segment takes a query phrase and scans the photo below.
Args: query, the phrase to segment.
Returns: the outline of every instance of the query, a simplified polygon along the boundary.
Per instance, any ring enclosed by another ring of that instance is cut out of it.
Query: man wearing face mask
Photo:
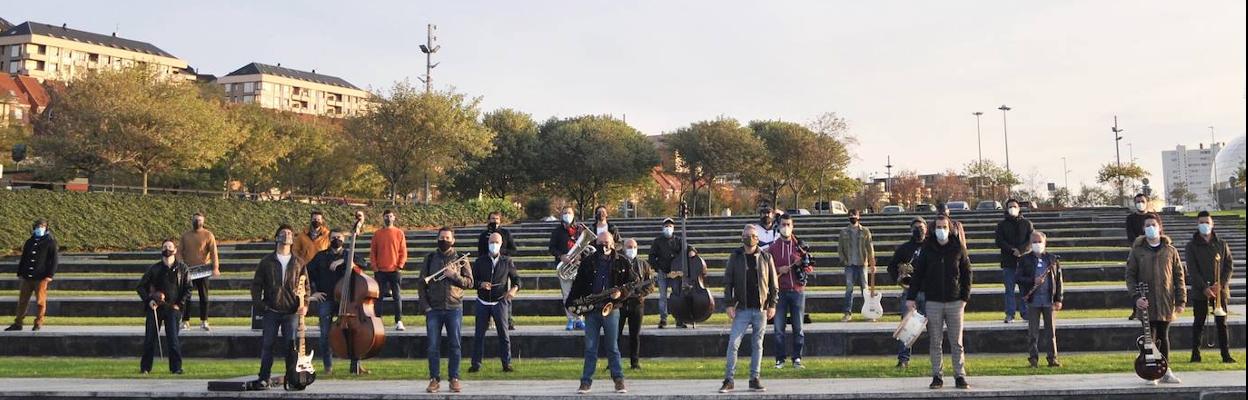
[[[777,267],[779,290],[777,312],[774,320],[776,369],[783,368],[787,353],[787,325],[791,323],[793,327],[792,353],[792,363],[794,368],[804,368],[801,362],[804,344],[803,319],[805,304],[804,288],[806,284],[799,279],[799,269],[806,268],[805,274],[813,271],[802,265],[803,256],[800,248],[804,244],[793,234],[794,222],[790,215],[780,215],[780,237],[769,247],[768,251]]]
[[[407,261],[407,250],[406,239],[404,231],[396,226],[397,216],[392,210],[384,210],[383,215],[383,227],[376,230],[371,241],[369,256],[371,266],[380,291],[380,298],[391,297],[393,304],[395,327],[396,331],[404,331],[405,327],[402,320],[401,272],[404,268]],[[378,310],[379,318],[381,309],[379,306]]]
[[[475,309],[475,319],[474,342],[471,365],[468,372],[474,373],[480,370],[485,344],[485,336],[490,320],[497,327],[498,347],[503,372],[512,372],[509,331],[504,328],[504,320],[509,313],[510,301],[520,289],[520,278],[511,257],[503,252],[503,236],[499,231],[489,235],[484,257],[478,257],[473,264],[472,275],[477,278],[475,284],[477,291],[477,303]]]
[[[36,298],[36,314],[32,331],[40,330],[45,317],[47,292],[48,285],[53,279],[58,263],[58,246],[50,231],[47,221],[39,219],[32,224],[32,235],[25,243],[18,263],[17,277],[21,280],[14,323],[4,331],[20,331],[23,326],[23,321],[26,315],[31,296]]]
[[[749,376],[749,390],[761,392],[766,390],[760,380],[763,343],[766,326],[765,321],[775,316],[779,288],[777,283],[778,277],[774,262],[769,253],[760,249],[757,231],[753,226],[746,226],[742,233],[742,246],[731,253],[727,261],[724,273],[724,293],[725,311],[731,322],[731,327],[726,355],[725,375],[719,393],[728,393],[735,389],[734,380],[738,351],[747,329],[750,329],[751,357]]]
[[[208,264],[212,265],[214,277],[220,275],[219,260],[217,249],[217,242],[213,233],[204,227],[205,217],[197,212],[191,215],[191,230],[182,234],[178,243],[177,257],[189,266]],[[198,306],[202,330],[210,331],[207,312],[208,308],[208,277],[191,281],[198,293]],[[182,315],[182,329],[188,329],[190,313],[187,309]]]
[[[329,248],[318,253],[308,264],[307,270],[311,287],[309,301],[317,303],[317,311],[321,338],[328,338],[334,316],[338,313],[339,304],[335,297],[335,291],[339,282],[350,269],[359,269],[365,264],[363,259],[357,254],[351,266],[347,265],[347,251],[345,243],[345,234],[342,230],[336,229],[329,232],[330,244]],[[328,340],[319,340],[317,352],[322,357],[325,375],[332,375],[333,371],[332,353]],[[351,360],[350,370],[351,374],[363,374],[367,373],[357,359]]]
[[[638,278],[630,272],[631,264],[627,259],[614,251],[615,240],[608,231],[597,235],[595,246],[599,249],[598,253],[586,259],[579,265],[578,272],[569,294],[565,299],[565,308],[572,306],[576,300],[593,294],[611,293],[609,302],[618,303],[631,294],[621,287],[634,281]],[[579,394],[590,393],[594,373],[596,369],[600,343],[606,346],[609,370],[616,393],[627,393],[618,342],[620,311],[617,306],[605,316],[601,313],[603,305],[599,305],[585,314],[585,346],[583,371],[578,390]]]
[[[1140,193],[1134,196],[1133,200],[1132,211],[1126,218],[1126,228],[1127,242],[1133,244],[1137,238],[1144,235],[1144,219],[1150,212],[1148,204],[1149,202],[1147,195]]]
[[[1017,282],[1026,293],[1030,293],[1030,297],[1023,297],[1027,304],[1027,311],[1025,315],[1029,329],[1029,363],[1031,368],[1038,368],[1039,347],[1042,343],[1047,352],[1048,367],[1052,368],[1062,366],[1058,359],[1054,313],[1062,309],[1064,280],[1059,257],[1046,251],[1047,235],[1039,231],[1034,231],[1031,236],[1030,250],[1021,260],[1018,266]],[[1043,336],[1039,329],[1041,318],[1044,322]]]
[[[611,234],[615,241],[615,247],[619,249],[622,238],[619,234],[616,226],[608,221],[608,215],[607,208],[601,205],[595,206],[594,215],[594,222],[590,227],[596,235],[606,232]]]
[[[927,233],[926,221],[921,217],[915,217],[910,224],[911,230],[911,235],[907,242],[898,245],[889,261],[887,271],[893,281],[897,282],[901,277],[902,264],[909,264],[913,267],[913,262],[919,253]],[[898,351],[898,362],[895,368],[902,369],[907,368],[912,354],[911,349],[903,342],[899,340]],[[925,295],[920,292],[916,298],[916,306],[915,311],[921,314],[925,313]],[[901,294],[903,301],[906,294],[904,290]]]
[[[319,252],[328,248],[329,244],[329,229],[325,226],[323,214],[319,210],[315,210],[310,213],[310,222],[307,231],[300,232],[294,240],[292,251],[294,255],[304,262],[310,261]]]
[[[427,393],[437,393],[440,389],[440,343],[444,329],[451,354],[448,358],[449,384],[451,392],[457,393],[461,391],[460,373],[461,347],[462,303],[463,291],[474,287],[473,273],[470,265],[446,267],[461,256],[453,246],[455,241],[453,228],[443,226],[438,233],[437,249],[426,256],[420,276],[419,304],[426,315],[427,353],[429,366],[430,382],[426,389]],[[444,270],[444,278],[423,284],[425,278]]]
[[[776,240],[779,236],[779,230],[777,224],[775,224],[775,213],[769,205],[764,205],[760,207],[759,214],[760,216],[758,224],[752,225],[759,239],[759,245],[761,249],[765,251],[769,248],[770,244]]]
[[[936,204],[937,216],[943,216],[949,219],[950,223],[950,231],[951,235],[956,236],[965,249],[967,245],[967,240],[963,224],[951,217],[951,213],[947,206],[947,202],[941,201]]]
[[[933,234],[927,237],[918,255],[913,261],[914,268],[910,287],[906,293],[906,310],[916,310],[919,294],[924,294],[926,302],[927,331],[929,335],[929,350],[933,379],[928,388],[939,389],[943,387],[942,348],[941,332],[943,331],[950,344],[956,387],[960,389],[968,389],[969,385],[966,380],[965,357],[963,342],[963,317],[966,304],[970,297],[972,278],[971,265],[966,251],[951,232],[949,217],[939,216],[935,221]]]
[[[872,236],[870,229],[860,224],[860,213],[856,210],[850,210],[848,215],[849,225],[842,229],[838,236],[838,252],[841,262],[845,267],[846,287],[842,322],[849,322],[852,318],[855,286],[861,287],[865,299],[867,287],[866,274],[876,274],[876,264]]]
[[[1129,253],[1126,265],[1126,282],[1129,294],[1135,299],[1137,313],[1147,313],[1155,344],[1165,359],[1170,360],[1169,325],[1183,312],[1187,302],[1186,279],[1186,271],[1176,248],[1172,246],[1171,239],[1163,234],[1161,221],[1161,217],[1153,213],[1147,213],[1144,218],[1144,235],[1136,239]],[[1161,379],[1162,383],[1181,383],[1180,379],[1174,374],[1175,364],[1171,363],[1165,376]],[[1139,293],[1136,285],[1140,282],[1148,283],[1148,294]]]
[[[306,298],[302,303],[295,294],[300,277],[307,274],[304,260],[293,254],[292,249],[295,234],[290,226],[283,224],[275,233],[275,251],[267,255],[260,260],[252,280],[251,295],[253,307],[263,314],[263,324],[261,352],[261,363],[258,380],[249,383],[250,389],[265,389],[269,388],[273,357],[273,347],[280,329],[282,338],[281,347],[286,349],[285,364],[286,377],[288,381],[293,378],[298,354],[295,348],[296,330],[299,318],[306,314],[307,308]],[[309,292],[310,283],[305,283],[305,293]]]
[[[501,226],[502,220],[502,213],[499,211],[493,211],[487,215],[487,223],[486,228],[478,237],[478,255],[485,255],[490,254],[488,247],[489,238],[495,233],[501,234],[502,239],[500,251],[502,255],[513,256],[517,254],[517,247],[513,239],[509,230]],[[515,330],[510,299],[506,299],[502,302],[508,303],[505,308],[507,312],[507,330]]]
[[[1200,342],[1211,303],[1225,311],[1230,295],[1230,281],[1233,275],[1234,261],[1229,245],[1214,232],[1214,222],[1208,211],[1201,211],[1197,218],[1197,231],[1187,243],[1184,254],[1192,288],[1192,303],[1195,318],[1192,327],[1193,344],[1192,349],[1191,362],[1200,362]],[[1222,354],[1222,363],[1235,363],[1228,349],[1229,333],[1226,323],[1227,317],[1214,315],[1218,344]]]
[[[555,259],[554,266],[561,261],[569,263],[576,261],[567,255],[568,251],[575,246],[576,239],[581,235],[580,230],[582,225],[575,224],[575,212],[573,207],[569,206],[564,208],[560,218],[560,223],[552,229],[548,246],[548,251]],[[584,329],[584,322],[582,318],[565,309],[565,314],[567,318],[567,324],[564,330]],[[560,278],[560,287],[563,298],[567,297],[574,282]]]
[[[1015,312],[1025,315],[1027,306],[1025,302],[1019,302],[1017,296],[1022,293],[1016,292],[1017,285],[1016,278],[1021,257],[1029,251],[1031,238],[1034,231],[1033,224],[1021,215],[1021,209],[1016,199],[1009,199],[1006,203],[1006,214],[1003,220],[997,224],[995,232],[995,244],[1000,250],[1000,267],[1003,273],[1005,314],[1004,323],[1010,323],[1014,320]]]
[[[655,289],[652,283],[634,291],[622,302],[621,311],[621,319],[618,325],[620,330],[617,335],[622,336],[625,325],[629,327],[629,338],[628,345],[631,369],[642,369],[639,361],[640,351],[640,332],[644,315],[644,299]],[[636,240],[630,238],[624,242],[624,256],[629,262],[630,268],[629,273],[635,276],[640,280],[647,280],[653,278],[653,272],[648,262],[638,256],[638,245]]]
[[[665,218],[662,222],[661,234],[653,240],[649,250],[648,259],[649,263],[657,272],[661,276],[657,280],[658,284],[660,320],[657,327],[662,330],[667,326],[669,290],[670,288],[672,297],[680,296],[681,284],[683,272],[673,267],[679,267],[679,258],[681,250],[681,240],[673,234],[675,222],[670,218]]]
[[[151,371],[154,356],[157,351],[159,330],[163,323],[169,350],[169,370],[176,375],[183,374],[179,332],[180,312],[190,299],[190,283],[188,279],[188,266],[176,258],[177,247],[173,239],[166,239],[162,244],[161,260],[149,267],[142,277],[137,288],[137,293],[144,304],[145,326],[144,350],[140,361],[140,373],[146,375]]]

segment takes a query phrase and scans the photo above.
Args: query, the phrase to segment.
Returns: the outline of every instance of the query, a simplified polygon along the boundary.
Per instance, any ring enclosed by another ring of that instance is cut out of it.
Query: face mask
[[[782,236],[786,237],[786,238],[791,236],[793,227],[789,226],[784,226],[783,228],[782,226],[780,232]]]
[[[1017,217],[1019,215],[1020,209],[1017,207],[1010,207],[1007,211],[1009,215],[1013,217]]]
[[[278,246],[285,245],[289,245],[293,243],[293,242],[289,235],[288,235],[284,233],[279,235],[276,239],[276,243]]]
[[[625,251],[625,255],[630,259],[635,259],[637,256],[637,249],[635,248],[626,248]]]
[[[939,242],[943,243],[948,241],[949,233],[948,229],[938,228],[934,232],[936,237]]]
[[[311,220],[310,226],[314,229],[318,228],[322,225],[321,224],[319,221],[313,220],[312,222]]]
[[[770,216],[762,216],[764,217],[760,217],[760,224],[764,226],[770,225],[772,221],[772,217]]]
[[[923,238],[923,230],[917,228],[913,228],[911,234],[911,239],[914,241],[921,241]]]
[[[1159,229],[1155,226],[1148,226],[1144,228],[1145,234],[1147,238],[1151,239],[1155,239],[1159,237]]]
[[[167,250],[162,250],[161,255],[166,258],[170,257],[174,255],[174,252],[175,251],[166,249]]]
[[[745,247],[748,248],[752,248],[756,246],[757,244],[757,238],[747,237],[746,238],[742,238],[742,242]]]
[[[1040,243],[1032,243],[1031,245],[1031,249],[1033,253],[1037,255],[1042,254],[1044,253],[1045,249],[1045,245]]]
[[[606,220],[607,217],[606,214],[596,214],[595,216],[595,220],[598,221],[602,221]]]
[[[196,229],[197,229],[203,226],[202,222],[197,220],[193,220],[192,223],[192,227]]]
[[[1199,225],[1198,223],[1198,230],[1202,235],[1206,235],[1210,234],[1212,230],[1212,226],[1209,224],[1204,223],[1200,223]]]
[[[331,239],[330,246],[334,249],[338,249],[342,247],[344,242],[340,239],[334,238],[336,239]]]
[[[666,237],[672,237],[674,233],[674,228],[672,227],[663,227],[662,230],[662,234]]]
[[[1137,210],[1139,211],[1143,211],[1145,210],[1147,205],[1146,204],[1145,202],[1136,202],[1135,205]]]
[[[495,231],[498,229],[498,225],[500,225],[496,222],[489,222],[487,225],[487,229],[490,231]]]
[[[597,245],[597,246],[600,251],[604,256],[610,254],[611,250],[612,250],[609,246],[609,244],[600,242],[595,244]]]
[[[451,247],[451,242],[446,240],[438,240],[437,245],[439,250],[443,252],[448,251]]]
[[[571,224],[573,221],[573,214],[563,214],[561,220],[566,224]]]
[[[855,225],[858,224],[859,220],[859,218],[849,218],[849,222],[851,225]]]
[[[498,255],[500,251],[501,247],[501,243],[489,243],[488,245],[488,249],[490,253],[494,255]]]
[[[35,227],[33,231],[33,235],[36,237],[43,237],[46,233],[46,228],[42,227]]]

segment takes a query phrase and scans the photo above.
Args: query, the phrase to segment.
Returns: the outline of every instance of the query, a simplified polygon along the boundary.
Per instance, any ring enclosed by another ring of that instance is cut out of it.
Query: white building
[[[1185,183],[1188,191],[1196,195],[1196,202],[1189,204],[1184,204],[1184,210],[1216,210],[1218,207],[1213,195],[1211,184],[1211,180],[1215,158],[1221,148],[1221,144],[1215,144],[1207,148],[1202,144],[1196,149],[1189,149],[1182,145],[1178,145],[1175,150],[1163,151],[1162,155],[1165,192],[1161,193],[1165,197],[1169,197],[1169,192],[1179,185]],[[1173,203],[1172,199],[1167,199],[1167,203]]]

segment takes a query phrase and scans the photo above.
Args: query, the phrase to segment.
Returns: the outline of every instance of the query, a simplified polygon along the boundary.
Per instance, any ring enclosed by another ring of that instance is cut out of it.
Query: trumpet
[[[447,271],[453,269],[457,271],[463,267],[467,267],[471,268],[471,264],[467,259],[470,255],[466,253],[465,254],[454,260],[445,264],[447,265],[438,271],[423,278],[423,282],[426,286],[432,282],[440,281],[445,279]]]
[[[574,280],[577,276],[580,260],[593,254],[598,250],[590,244],[597,238],[585,225],[581,224],[578,229],[579,233],[578,237],[574,245],[565,255],[573,260],[570,262],[559,261],[556,267],[558,277],[563,280]]]

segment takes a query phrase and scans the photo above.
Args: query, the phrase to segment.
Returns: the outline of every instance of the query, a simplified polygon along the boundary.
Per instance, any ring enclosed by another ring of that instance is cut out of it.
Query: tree
[[[498,198],[505,198],[509,195],[518,194],[527,190],[536,182],[537,176],[533,160],[541,152],[537,145],[538,125],[529,114],[506,108],[484,114],[482,124],[494,133],[493,144],[494,150],[481,157],[471,159],[466,167],[461,169],[451,177],[452,189],[463,198],[475,197],[479,193]]]
[[[1062,187],[1055,190],[1049,200],[1048,204],[1054,208],[1062,208],[1069,207],[1072,203],[1074,199],[1071,196],[1069,189],[1065,187]]]
[[[1235,173],[1237,183],[1241,188],[1245,187],[1246,179],[1245,165],[1245,161],[1241,160],[1240,164]]]
[[[293,136],[289,129],[288,117],[273,111],[263,109],[254,103],[227,108],[228,112],[239,128],[239,136],[234,140],[232,145],[217,162],[215,169],[226,182],[239,182],[244,190],[253,192],[268,189],[260,186],[272,187],[276,182],[274,175],[278,160],[288,155],[293,147],[292,140],[283,140]]]
[[[963,174],[972,180],[972,185],[981,188],[978,200],[991,199],[1001,201],[1010,196],[1010,188],[1020,183],[1018,177],[1012,172],[990,160],[984,160],[982,163],[978,161],[971,161],[963,168]]]
[[[638,131],[620,120],[607,116],[580,116],[571,118],[546,120],[540,127],[538,134],[538,148],[543,149],[538,155],[537,163],[541,166],[541,179],[549,189],[574,201],[578,209],[578,215],[585,215],[585,209],[598,201],[599,195],[612,187],[635,184],[640,180],[648,176],[649,171],[659,163],[659,157],[652,143]]]
[[[1086,207],[1104,206],[1112,204],[1115,201],[1113,195],[1101,187],[1082,185],[1080,191],[1079,195],[1075,198],[1073,202],[1075,206]]]
[[[891,203],[906,206],[910,206],[920,202],[925,198],[923,191],[924,185],[922,181],[914,170],[900,170],[897,175],[891,178],[891,183],[887,184],[890,195]]]
[[[677,160],[676,174],[691,187],[692,211],[696,216],[698,209],[697,195],[699,188],[709,188],[713,191],[714,179],[724,174],[735,174],[739,175],[752,166],[752,162],[764,158],[763,145],[750,129],[742,126],[734,119],[722,119],[701,121],[679,129],[668,137],[668,148],[675,153],[673,159]],[[707,215],[714,213],[708,196]]]
[[[9,119],[6,121],[0,121],[0,165],[7,166],[15,165],[11,158],[9,153],[15,144],[29,144],[31,137],[32,131],[29,125],[25,125],[14,119],[10,119],[6,116],[0,116],[0,119]],[[28,154],[28,158],[32,155]]]
[[[408,193],[420,177],[432,174],[448,174],[465,164],[466,160],[482,156],[492,150],[493,133],[478,121],[480,98],[468,99],[465,95],[449,91],[428,92],[415,88],[406,80],[394,84],[388,95],[377,94],[369,112],[349,120],[347,130],[354,141],[354,146],[361,160],[374,166],[376,170],[387,182],[387,192],[392,200],[401,193]]]
[[[1167,196],[1168,202],[1177,206],[1188,205],[1194,203],[1198,200],[1198,196],[1189,190],[1186,182],[1177,182],[1173,188],[1169,192]]]
[[[38,123],[40,152],[53,160],[92,175],[103,169],[117,166],[130,168],[142,176],[143,193],[147,193],[148,180],[151,174],[176,169],[195,169],[211,166],[226,150],[238,131],[220,111],[220,100],[208,100],[202,97],[197,86],[167,79],[148,69],[128,68],[119,70],[106,69],[89,72],[69,83],[54,96],[45,114],[51,116]]]
[[[971,190],[963,177],[958,175],[956,171],[950,169],[936,178],[931,189],[931,195],[933,199],[938,199],[942,201],[969,201]]]
[[[755,165],[746,176],[746,183],[770,198],[772,205],[776,207],[779,193],[785,187],[789,187],[793,195],[793,208],[800,207],[800,194],[817,185],[821,178],[830,181],[843,175],[850,158],[843,144],[837,140],[835,136],[817,134],[808,128],[796,123],[780,121],[752,121],[748,126],[762,142],[767,152],[766,158],[770,161],[761,165]]]
[[[1125,197],[1125,191],[1129,186],[1133,189],[1139,187],[1138,182],[1151,174],[1138,165],[1133,163],[1119,165],[1115,163],[1108,163],[1101,167],[1098,173],[1097,182],[1103,184],[1111,184],[1117,191],[1117,205],[1123,204]]]

